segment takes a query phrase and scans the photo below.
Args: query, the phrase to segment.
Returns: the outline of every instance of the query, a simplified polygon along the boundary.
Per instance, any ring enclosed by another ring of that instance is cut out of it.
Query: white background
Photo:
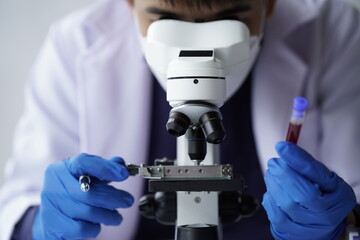
[[[95,0],[0,0],[0,186],[3,181],[3,172],[4,166],[11,153],[12,137],[16,123],[22,111],[23,101],[23,87],[30,68],[48,30],[50,24],[68,13],[86,5]]]

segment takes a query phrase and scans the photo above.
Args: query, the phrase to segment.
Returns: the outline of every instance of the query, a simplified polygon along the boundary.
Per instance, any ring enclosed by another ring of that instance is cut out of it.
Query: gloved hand
[[[334,240],[338,238],[346,227],[346,217],[356,205],[356,197],[351,187],[341,178],[331,171],[321,163],[316,160],[308,153],[296,145],[285,142],[280,142],[275,146],[280,158],[269,159],[268,168],[265,178],[267,189],[263,199],[263,205],[267,212],[271,225],[271,231],[274,238],[278,240]]]
[[[129,175],[127,169],[123,166],[124,162],[121,158],[115,157],[109,160],[106,160],[99,157],[85,154],[80,155],[52,164],[47,169],[45,175],[44,184],[41,196],[41,204],[33,225],[33,240],[64,239],[81,239],[94,238],[100,233],[100,224],[111,225],[119,225],[122,220],[122,216],[115,210],[118,208],[126,208],[131,206],[135,199],[127,192],[115,188],[107,184],[109,181],[124,181]],[[78,180],[79,176],[86,174],[91,177],[91,189],[87,192],[81,192]]]

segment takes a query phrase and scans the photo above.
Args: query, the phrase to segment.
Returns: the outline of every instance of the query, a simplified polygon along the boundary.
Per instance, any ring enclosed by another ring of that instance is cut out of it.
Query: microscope
[[[148,180],[148,187],[150,192],[156,192],[155,195],[146,195],[140,201],[140,211],[143,216],[155,219],[164,225],[176,225],[175,240],[222,240],[222,234],[221,227],[222,223],[236,222],[241,218],[253,215],[259,207],[257,200],[250,196],[243,194],[245,187],[244,179],[234,179],[232,165],[221,165],[220,156],[220,145],[226,137],[226,132],[223,125],[220,108],[236,89],[231,89],[228,81],[238,81],[235,85],[241,86],[241,80],[227,80],[228,73],[247,68],[250,63],[250,35],[247,26],[240,21],[230,20],[224,20],[202,23],[193,23],[175,20],[159,20],[150,25],[144,47],[146,59],[152,71],[167,93],[167,100],[172,108],[166,126],[167,132],[177,138],[177,156],[175,161],[167,158],[156,160],[154,166],[127,166],[131,171]]]

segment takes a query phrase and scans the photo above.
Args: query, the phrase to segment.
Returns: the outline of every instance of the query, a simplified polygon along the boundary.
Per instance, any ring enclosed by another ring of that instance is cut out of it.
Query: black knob
[[[145,195],[141,197],[139,201],[139,210],[142,216],[149,219],[154,219],[156,215],[156,203],[154,197],[154,195]]]
[[[156,207],[157,205],[156,212],[156,220],[160,223],[164,225],[175,225],[177,216],[177,197],[176,192],[156,192],[155,195]]]
[[[146,195],[140,198],[139,205],[139,209],[142,216],[149,219],[156,219],[160,223],[164,225],[175,225],[176,220],[177,216],[177,211],[176,207],[177,205],[177,201],[176,192],[156,192],[155,195]]]
[[[259,201],[255,197],[248,195],[243,194],[240,192],[221,192],[219,196],[219,211],[222,224],[223,223],[234,223],[245,217],[250,217],[254,215],[258,210],[260,206]]]
[[[256,214],[259,209],[260,205],[259,200],[254,197],[250,195],[243,194],[241,197],[241,212],[243,217],[251,217]]]

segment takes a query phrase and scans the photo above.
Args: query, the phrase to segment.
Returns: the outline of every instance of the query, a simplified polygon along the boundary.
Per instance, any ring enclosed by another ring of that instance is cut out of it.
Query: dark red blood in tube
[[[297,144],[301,129],[302,125],[295,125],[291,123],[289,123],[288,131],[287,134],[286,141],[289,142],[296,144]]]

